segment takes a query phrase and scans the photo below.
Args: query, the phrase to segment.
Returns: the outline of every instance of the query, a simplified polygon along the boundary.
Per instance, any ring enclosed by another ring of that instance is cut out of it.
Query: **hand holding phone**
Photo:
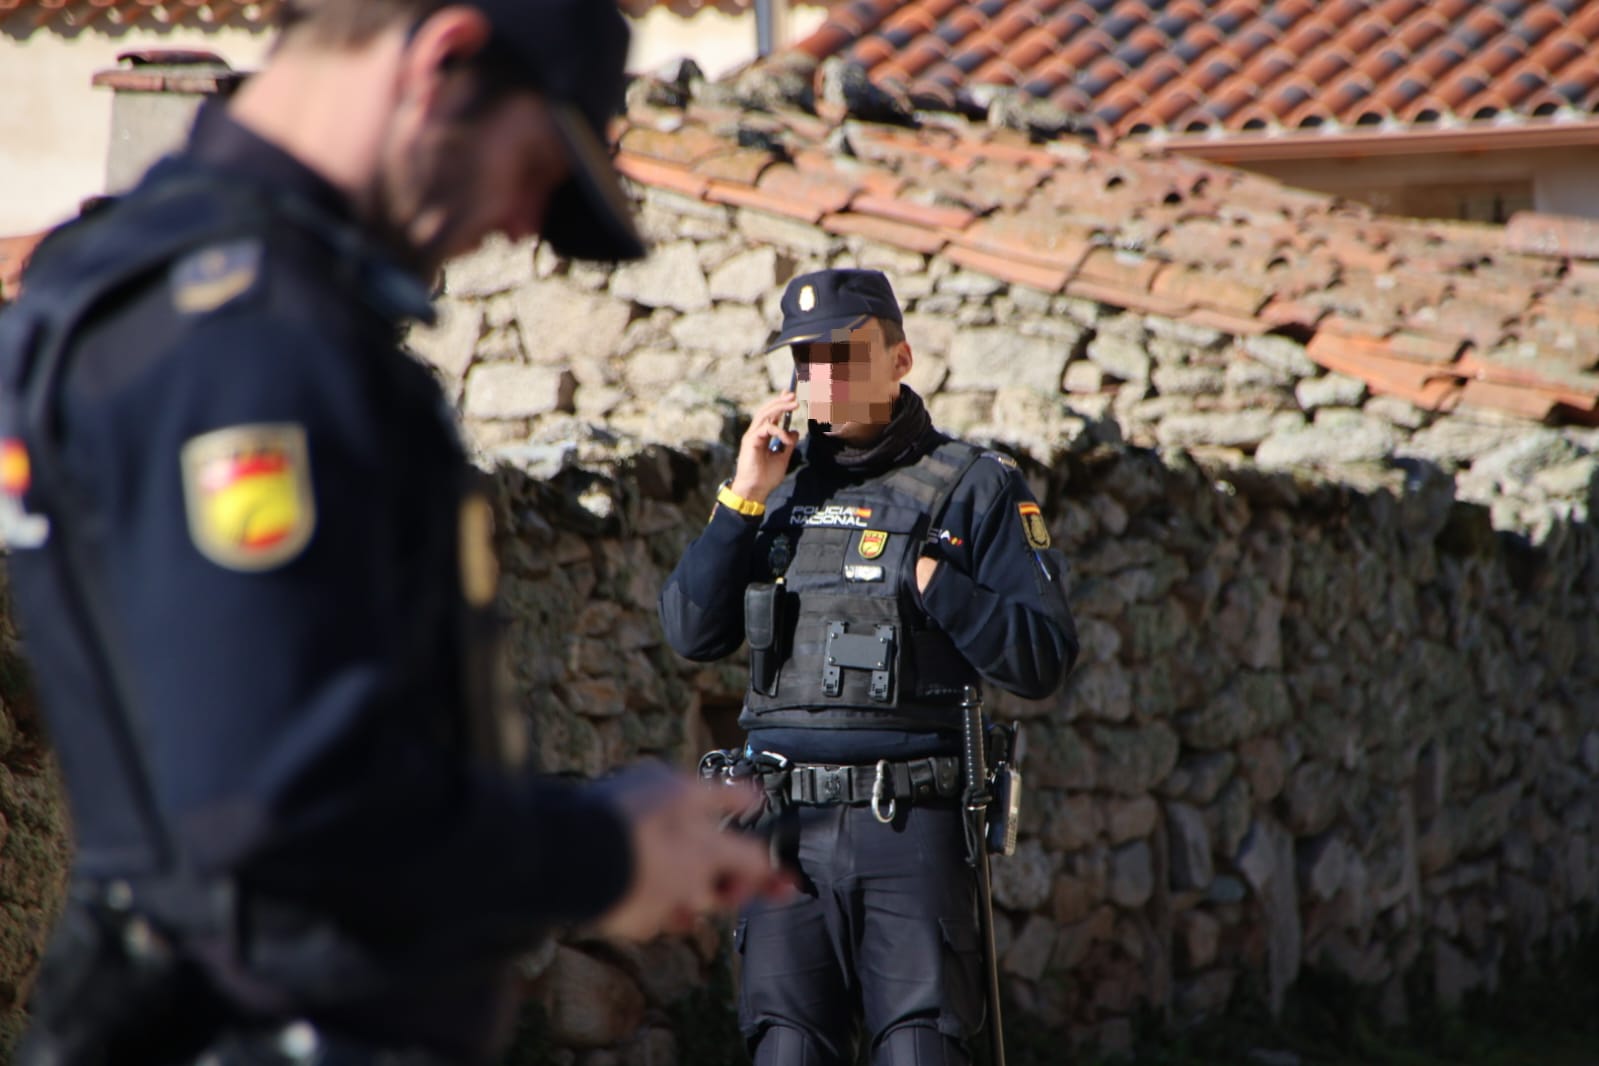
[[[774,455],[782,452],[785,447],[784,440],[780,437],[775,435],[769,439],[767,447],[769,452]],[[793,409],[784,411],[781,422],[781,427],[785,434],[791,432]],[[788,387],[788,392],[797,394],[797,368],[791,375],[791,380]]]
[[[762,503],[787,475],[789,460],[786,450],[797,442],[797,436],[789,427],[797,401],[793,392],[786,392],[769,400],[754,412],[749,426],[740,443],[737,464],[731,486],[733,492],[744,499]]]

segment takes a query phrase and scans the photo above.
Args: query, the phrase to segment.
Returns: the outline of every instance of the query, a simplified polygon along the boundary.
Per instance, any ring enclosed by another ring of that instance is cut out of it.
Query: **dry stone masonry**
[[[5,584],[0,578],[0,1060],[20,1034],[25,1023],[24,1003],[50,927],[63,900],[68,853],[67,828],[56,775],[28,689],[26,669],[18,653],[17,633],[10,621],[9,600]]]
[[[741,412],[788,382],[787,354],[760,355],[787,279],[820,266],[875,266],[895,281],[918,362],[911,378],[944,428],[990,442],[1019,456],[1074,567],[1072,599],[1084,640],[1081,664],[1060,697],[1037,704],[995,696],[990,705],[1029,727],[1029,805],[1018,855],[995,864],[1002,974],[1022,1017],[1110,1047],[1127,1045],[1132,1015],[1149,1005],[1180,1019],[1214,1013],[1255,994],[1278,1007],[1299,974],[1314,967],[1371,989],[1391,1021],[1404,1017],[1418,993],[1449,1006],[1495,985],[1507,967],[1574,942],[1599,891],[1599,668],[1585,652],[1599,642],[1599,542],[1590,517],[1599,483],[1599,434],[1481,414],[1434,415],[1321,369],[1291,335],[1243,337],[1007,284],[933,258],[649,188],[640,201],[655,257],[611,272],[561,262],[540,248],[497,244],[449,274],[444,325],[413,340],[445,376],[482,460],[502,472],[512,665],[550,769],[589,772],[640,752],[688,760],[724,733],[743,691],[742,664],[689,665],[664,648],[653,617],[654,595],[731,467]],[[645,1062],[673,1047],[668,1007],[715,970],[704,940],[670,972],[594,945],[564,946],[533,984],[573,1063]],[[576,1008],[568,980],[606,989],[603,1026]],[[642,993],[615,1005],[620,974]]]

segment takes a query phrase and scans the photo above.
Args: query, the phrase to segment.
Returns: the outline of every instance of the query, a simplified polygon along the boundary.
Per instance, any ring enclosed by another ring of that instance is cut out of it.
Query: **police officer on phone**
[[[566,256],[618,260],[643,253],[600,138],[621,100],[629,31],[615,4],[593,0],[283,0],[283,38],[231,101],[203,110],[188,144],[123,198],[54,233],[33,256],[19,301],[0,314],[0,504],[12,592],[69,796],[77,839],[70,901],[46,955],[19,1064],[49,1066],[211,1063],[484,1063],[494,1061],[514,1014],[515,960],[554,923],[593,923],[604,934],[644,938],[745,898],[772,880],[763,846],[716,831],[730,800],[666,771],[633,773],[590,788],[537,775],[515,735],[518,716],[491,692],[496,584],[492,495],[468,466],[437,380],[396,345],[407,322],[430,317],[430,284],[445,261],[498,230],[514,238],[539,233]]]
[[[721,488],[708,526],[689,547],[661,594],[660,612],[670,645],[690,660],[713,661],[749,643],[752,674],[740,723],[749,732],[743,760],[761,780],[803,889],[791,902],[750,907],[737,929],[742,965],[739,1017],[757,1066],[840,1066],[851,1061],[857,1019],[876,1065],[902,1066],[969,1063],[968,1039],[982,1024],[983,998],[973,875],[961,812],[961,694],[983,680],[1035,700],[1054,693],[1077,656],[1077,637],[1062,585],[1066,571],[1033,497],[1012,459],[950,438],[934,428],[920,397],[902,383],[914,360],[890,283],[879,271],[831,270],[796,277],[782,297],[783,326],[772,347],[790,346],[811,419],[803,442],[784,423],[799,401],[791,391],[760,406],[741,442],[735,474]]]

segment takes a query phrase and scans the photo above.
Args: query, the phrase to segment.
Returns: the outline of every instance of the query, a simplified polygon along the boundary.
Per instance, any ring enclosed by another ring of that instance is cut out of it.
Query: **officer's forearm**
[[[668,643],[677,653],[695,661],[709,661],[733,653],[744,639],[743,592],[749,581],[755,527],[744,518],[719,506],[699,538],[692,542],[661,592],[659,603],[660,618]]]
[[[531,935],[554,921],[582,922],[593,919],[621,898],[632,875],[629,836],[624,818],[606,796],[562,780],[484,770],[454,780],[415,761],[407,781],[397,769],[324,808],[329,820],[252,858],[244,871],[258,890],[318,898],[371,920],[419,925],[470,914],[477,925],[513,938],[519,928]],[[298,883],[314,875],[313,884]]]
[[[968,660],[987,679],[1027,699],[1046,698],[1058,688],[1078,653],[1075,632],[1068,619],[1064,625],[1046,612],[984,587],[952,566],[945,565],[923,595],[924,608]]]

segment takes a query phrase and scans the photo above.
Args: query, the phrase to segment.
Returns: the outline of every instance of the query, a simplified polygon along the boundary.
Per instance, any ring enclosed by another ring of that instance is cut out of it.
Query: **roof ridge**
[[[945,0],[853,0],[834,9],[816,31],[789,50],[819,60],[836,57],[862,63],[872,81],[903,93],[919,107],[965,110],[975,85],[1007,85],[1094,120],[1111,136],[1312,128],[1393,131],[1510,115],[1525,123],[1552,123],[1565,113],[1599,114],[1599,0],[1565,4],[1531,1],[1510,12],[1497,0],[1335,0],[1326,3],[1232,0],[1216,5],[1147,5],[1136,0],[1040,5],[1034,0],[994,0],[981,6]]]

